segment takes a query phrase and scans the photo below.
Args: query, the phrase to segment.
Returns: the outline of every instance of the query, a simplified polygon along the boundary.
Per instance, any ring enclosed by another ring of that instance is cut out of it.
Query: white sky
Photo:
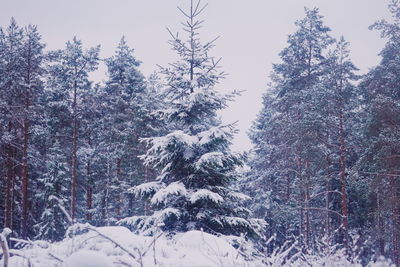
[[[210,4],[203,15],[205,22],[201,37],[204,42],[212,39],[217,36],[221,36],[212,52],[215,57],[222,57],[221,67],[230,75],[219,86],[224,90],[247,90],[230,107],[221,114],[226,122],[239,121],[240,132],[234,141],[234,149],[239,150],[249,149],[251,145],[246,133],[261,108],[261,96],[266,89],[272,64],[279,62],[278,54],[286,45],[287,36],[295,31],[294,21],[304,17],[304,7],[319,7],[326,25],[332,29],[332,35],[336,37],[342,35],[350,42],[351,56],[354,62],[364,73],[379,62],[378,54],[385,42],[379,38],[379,33],[368,30],[368,26],[377,20],[390,17],[387,6],[389,0],[209,0],[202,0]],[[180,31],[180,22],[183,18],[176,7],[188,7],[189,0],[0,0],[0,26],[6,27],[11,17],[15,17],[19,25],[36,24],[48,49],[63,48],[66,41],[75,36],[82,40],[85,47],[101,44],[101,54],[103,58],[112,55],[121,36],[125,35],[129,45],[135,49],[135,56],[143,62],[140,69],[146,76],[158,69],[155,65],[165,65],[176,58],[167,43],[169,36],[165,28],[169,27],[173,32]],[[104,67],[95,75],[97,79],[102,79],[105,71]]]

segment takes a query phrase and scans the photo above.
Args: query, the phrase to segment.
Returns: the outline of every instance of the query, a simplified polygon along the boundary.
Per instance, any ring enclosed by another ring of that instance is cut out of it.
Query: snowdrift
[[[170,237],[161,234],[154,237],[141,236],[134,234],[126,228],[121,226],[103,227],[96,228],[89,226],[89,230],[83,230],[86,228],[81,226],[72,231],[67,238],[60,242],[54,243],[49,243],[42,241],[33,241],[22,250],[10,250],[12,255],[8,266],[17,267],[27,267],[31,264],[36,267],[60,266],[65,267],[101,267],[124,266],[173,266],[192,267],[225,266],[266,266],[259,261],[247,261],[241,253],[222,238],[199,231],[191,231]]]
[[[163,233],[151,237],[134,234],[128,229],[122,226],[96,227],[86,224],[77,224],[69,229],[64,240],[60,242],[52,243],[44,241],[20,241],[25,247],[18,250],[10,249],[11,257],[9,261],[9,267],[110,267],[114,266],[149,267],[155,266],[170,267],[234,267],[248,267],[269,266],[273,267],[288,266],[300,267],[313,266],[361,267],[361,264],[348,261],[342,250],[328,250],[317,255],[302,255],[294,244],[285,249],[280,248],[267,255],[256,254],[254,248],[250,242],[246,242],[243,238],[234,236],[222,236],[218,237],[201,231],[191,231],[170,236]],[[390,267],[395,266],[382,259],[368,263],[368,267]],[[0,266],[4,266],[2,260],[0,260]]]

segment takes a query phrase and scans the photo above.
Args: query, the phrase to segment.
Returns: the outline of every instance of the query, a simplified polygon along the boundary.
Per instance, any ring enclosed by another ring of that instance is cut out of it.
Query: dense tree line
[[[298,240],[303,253],[312,253],[320,247],[321,239],[328,246],[340,245],[348,254],[383,255],[400,264],[400,4],[393,0],[389,6],[394,22],[380,21],[370,27],[379,30],[387,42],[380,54],[381,63],[362,76],[351,60],[348,42],[342,37],[337,40],[331,36],[331,29],[325,25],[318,9],[305,9],[305,17],[296,22],[297,30],[288,36],[287,47],[280,52],[281,63],[274,64],[267,91],[263,97],[263,107],[249,133],[255,148],[248,158],[229,149],[235,131],[235,124],[223,124],[217,114],[238,94],[221,94],[214,87],[226,76],[219,66],[220,60],[210,55],[215,41],[202,43],[197,32],[204,22],[197,18],[206,7],[192,1],[188,12],[180,10],[185,18],[183,31],[186,35],[171,34],[171,45],[179,59],[146,79],[138,69],[140,64],[123,37],[119,42],[114,55],[105,59],[99,58],[100,46],[84,49],[81,41],[75,37],[60,50],[47,51],[35,26],[19,27],[13,18],[8,27],[0,30],[0,172],[2,178],[0,198],[0,219],[17,237],[60,240],[69,224],[80,221],[98,225],[124,224],[139,232],[151,234],[160,229],[167,231],[183,231],[198,229],[217,234],[244,234],[260,243],[268,251],[284,246],[294,237]],[[103,63],[107,66],[106,80],[96,84],[88,77]],[[239,170],[247,163],[251,169],[246,172]],[[362,251],[354,251],[361,244]],[[263,242],[273,236],[268,243]]]
[[[389,257],[399,266],[400,194],[399,172],[400,160],[400,89],[399,85],[400,7],[398,1],[392,1],[390,7],[393,18],[393,23],[381,20],[370,27],[379,30],[387,42],[380,54],[382,62],[364,75],[358,75],[356,66],[351,62],[348,44],[343,37],[337,40],[331,37],[329,27],[325,26],[318,9],[306,9],[304,18],[296,22],[297,30],[288,37],[288,46],[280,52],[281,63],[273,65],[270,84],[263,98],[263,107],[252,127],[250,136],[255,146],[249,176],[242,186],[246,191],[255,193],[252,203],[253,212],[267,221],[269,233],[278,235],[271,247],[281,245],[293,236],[298,236],[305,251],[314,251],[319,240],[325,239],[330,244],[341,244],[349,251],[361,243],[372,244],[364,248],[373,249],[375,254]],[[357,244],[356,236],[360,237]]]
[[[135,214],[142,209],[144,204],[133,200],[132,194],[128,194],[128,188],[151,178],[151,171],[140,163],[138,156],[145,152],[145,146],[139,142],[139,138],[160,134],[161,124],[151,114],[161,102],[157,97],[159,79],[154,75],[147,80],[138,69],[140,62],[134,57],[132,49],[128,47],[123,37],[119,43],[114,56],[106,59],[99,59],[100,46],[84,49],[81,41],[75,37],[66,43],[65,48],[54,51],[47,51],[35,26],[19,27],[13,18],[8,28],[0,31],[1,156],[0,165],[2,179],[1,208],[0,216],[5,225],[23,238],[32,237],[56,240],[63,237],[66,227],[73,221],[85,220],[94,224],[109,224],[126,216]],[[95,70],[103,60],[107,67],[107,77],[104,84],[95,84],[89,78],[89,74]]]

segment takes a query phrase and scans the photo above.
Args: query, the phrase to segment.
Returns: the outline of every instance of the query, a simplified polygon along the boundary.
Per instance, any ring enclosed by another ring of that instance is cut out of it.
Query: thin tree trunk
[[[5,200],[4,223],[4,227],[12,228],[13,205],[15,177],[14,164],[15,166],[14,159],[15,155],[14,150],[15,150],[10,144],[6,144],[5,146],[6,154],[6,189]],[[13,129],[13,125],[11,121],[10,121],[8,125],[8,131],[11,133]]]
[[[305,185],[304,192],[305,214],[304,215],[305,222],[304,223],[305,230],[305,234],[306,246],[308,247],[310,244],[311,231],[310,220],[310,202],[309,204],[310,198],[310,185],[309,176],[307,173],[304,178],[304,187]],[[309,168],[309,163],[310,162],[306,161],[306,170],[310,169]]]
[[[75,79],[74,84],[73,106],[73,123],[72,128],[73,126],[72,147],[72,161],[71,166],[72,164],[71,183],[71,218],[73,222],[74,222],[76,215],[76,209],[77,187],[77,144],[78,132],[77,111],[77,83]]]
[[[29,174],[28,157],[29,135],[29,121],[28,117],[30,113],[30,99],[32,66],[31,61],[32,54],[31,45],[31,40],[28,40],[27,70],[25,81],[28,85],[25,89],[24,96],[24,103],[23,124],[23,131],[22,164],[22,223],[21,228],[22,238],[27,239],[29,212]]]
[[[106,185],[104,190],[103,207],[102,212],[103,218],[105,221],[107,226],[108,225],[109,225],[110,214],[109,213],[109,199],[110,191],[109,193],[111,182],[111,167],[110,160],[108,157],[107,164],[107,180]],[[108,150],[108,154],[110,153]]]
[[[144,200],[144,214],[146,217],[149,212],[148,201],[149,200],[146,200],[148,199]],[[149,180],[149,176],[148,178],[149,174],[148,168],[149,167],[145,166],[145,182],[146,184]]]
[[[87,180],[86,193],[86,219],[87,221],[91,221],[92,219],[92,211],[91,211],[93,204],[93,198],[92,200],[93,194],[93,188],[91,176],[91,162],[90,157],[87,162],[86,171]],[[88,143],[91,148],[91,133],[89,130],[88,135]]]
[[[392,259],[396,266],[400,266],[400,259],[399,252],[400,254],[399,243],[399,224],[400,220],[399,219],[400,217],[398,205],[399,205],[399,199],[397,189],[398,191],[396,177],[392,176],[388,178],[390,182],[391,198],[391,204],[392,210],[391,208],[392,232]]]
[[[348,214],[347,199],[346,176],[346,155],[345,134],[343,122],[343,114],[344,113],[340,112],[339,120],[340,142],[340,172],[341,194],[341,201],[342,221],[344,233],[344,238],[343,242],[346,247],[348,246]]]
[[[116,215],[118,219],[120,218],[121,214],[121,205],[122,207],[121,199],[121,195],[119,194],[117,194],[116,198]],[[121,158],[118,158],[116,162],[116,172],[117,180],[120,184],[121,181],[120,179],[121,177]]]
[[[329,239],[330,241],[331,233],[331,229],[330,214],[329,209],[330,211],[331,193],[330,195],[331,189],[331,175],[332,161],[329,155],[326,156],[327,167],[328,173],[326,181],[326,192],[325,207],[326,211],[325,218],[325,233],[326,235]]]
[[[92,211],[91,211],[93,204],[93,198],[92,200],[93,194],[93,188],[91,182],[92,182],[90,178],[91,174],[90,161],[88,161],[86,169],[86,171],[88,179],[88,183],[86,193],[86,209],[87,207],[86,215],[86,219],[87,221],[91,221],[92,219]]]
[[[378,238],[377,236],[379,247],[379,252],[380,256],[385,256],[385,237],[384,239],[385,233],[385,225],[382,216],[383,205],[382,204],[382,184],[381,181],[378,185],[378,191],[376,194],[376,200],[377,204],[376,213],[376,218],[377,222],[376,225],[378,229],[377,228],[377,232]]]
[[[29,191],[28,187],[29,185],[28,162],[28,150],[29,128],[29,123],[27,119],[24,120],[23,133],[24,138],[23,145],[23,151],[22,174],[22,224],[21,228],[22,238],[26,239],[27,235],[28,220],[29,212]]]

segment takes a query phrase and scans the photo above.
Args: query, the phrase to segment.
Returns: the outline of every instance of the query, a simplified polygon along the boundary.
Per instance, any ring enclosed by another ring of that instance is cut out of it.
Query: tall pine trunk
[[[341,209],[342,221],[344,233],[344,238],[343,242],[346,247],[348,246],[348,214],[347,199],[346,176],[346,153],[345,134],[343,122],[343,114],[344,113],[340,112],[339,121],[340,146],[340,173],[341,195]]]
[[[399,177],[395,177],[394,175],[389,177],[389,181],[391,194],[391,210],[392,232],[392,259],[394,263],[396,266],[400,266],[400,257],[399,252],[400,254],[399,234],[400,218],[399,205],[398,186],[398,182],[395,180]]]
[[[14,169],[15,165],[14,161],[15,153],[15,148],[10,144],[5,144],[6,164],[5,163],[6,170],[6,185],[4,213],[4,227],[8,227],[8,228],[12,229],[13,205],[14,195],[15,173]],[[11,134],[13,127],[13,125],[11,121],[9,121],[8,126],[8,130]]]
[[[73,106],[73,121],[72,125],[73,129],[72,144],[72,160],[71,164],[72,166],[71,171],[72,169],[71,176],[71,217],[72,221],[74,221],[76,217],[76,212],[77,190],[77,146],[78,132],[77,109],[77,82],[75,79],[74,83]]]
[[[91,174],[90,161],[88,161],[87,164],[86,169],[86,173],[88,178],[86,192],[86,219],[87,221],[91,221],[92,219],[92,213],[91,209],[93,208],[93,189],[92,182],[90,178]]]
[[[92,213],[91,209],[93,208],[93,186],[91,176],[91,159],[89,158],[87,162],[86,169],[87,180],[86,191],[86,219],[89,223],[92,219]],[[91,134],[89,130],[88,137],[88,143],[90,147],[91,145]]]
[[[22,237],[25,238],[27,237],[28,226],[29,206],[29,184],[28,161],[28,150],[29,128],[29,123],[27,119],[25,117],[24,121],[23,130],[23,148],[22,153],[23,151],[22,172],[22,218],[21,229]]]

